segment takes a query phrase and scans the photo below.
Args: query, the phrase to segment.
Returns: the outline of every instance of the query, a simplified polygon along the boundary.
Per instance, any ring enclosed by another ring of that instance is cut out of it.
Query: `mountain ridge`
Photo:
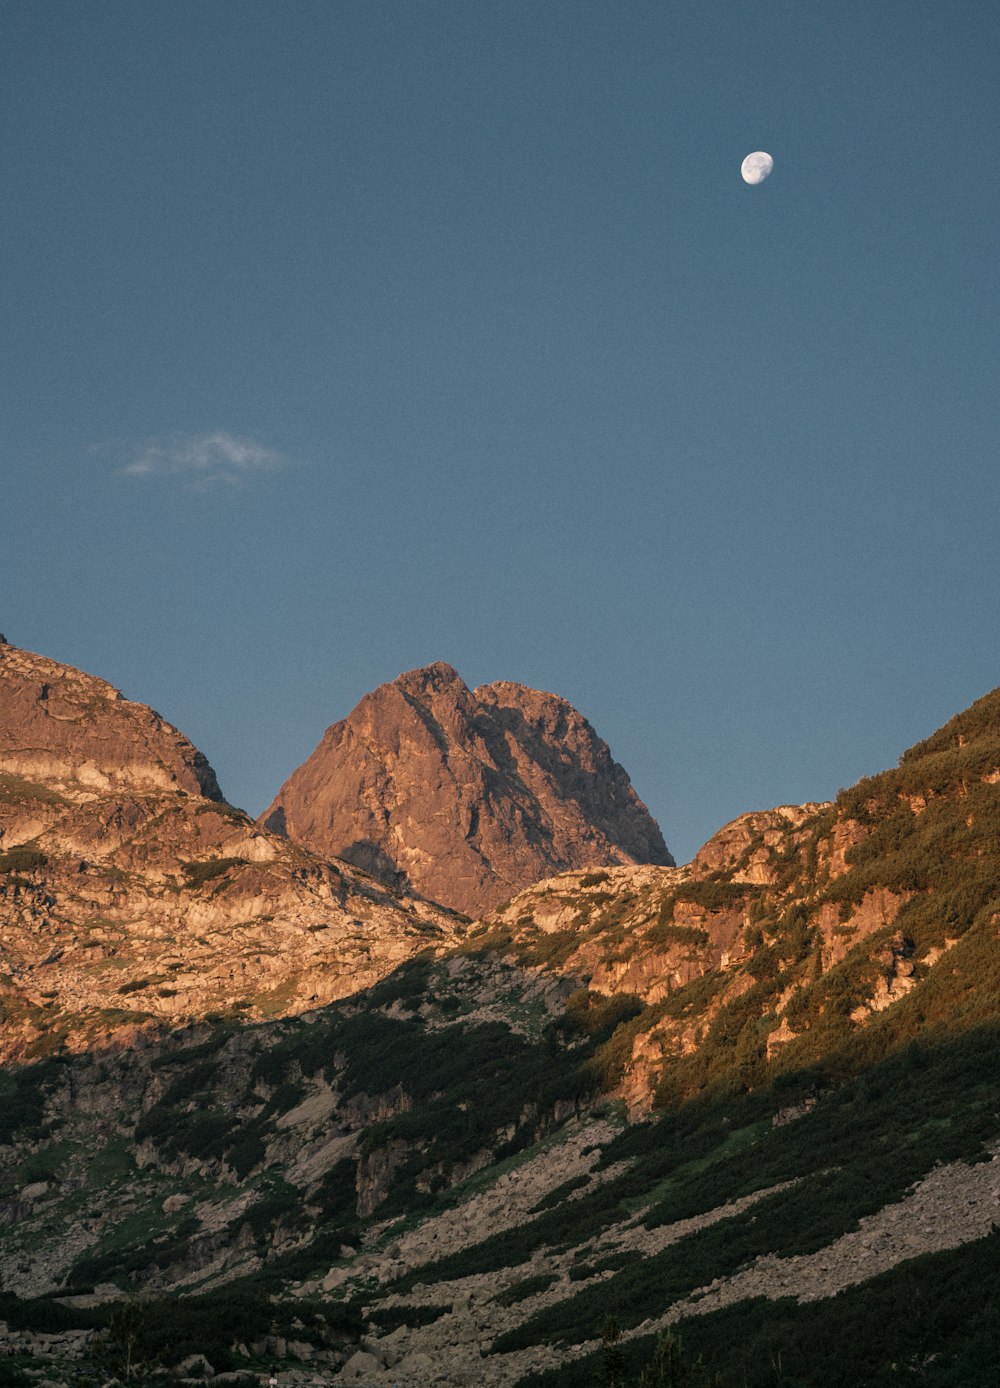
[[[242,1008],[249,1019],[317,1005],[369,984],[413,953],[461,938],[460,919],[431,902],[403,901],[351,865],[326,861],[267,831],[225,801],[209,763],[186,738],[147,706],[131,702],[105,681],[4,643],[0,653],[0,1057],[30,1056],[56,1049],[116,1045],[142,1031],[182,1023],[222,1010]]]

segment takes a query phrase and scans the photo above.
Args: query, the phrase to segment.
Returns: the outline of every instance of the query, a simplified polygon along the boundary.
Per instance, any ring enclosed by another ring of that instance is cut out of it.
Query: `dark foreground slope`
[[[141,1356],[169,1367],[199,1350],[217,1371],[281,1363],[286,1373],[402,1386],[598,1382],[601,1335],[613,1315],[634,1382],[660,1328],[678,1323],[689,1358],[697,1351],[724,1384],[772,1385],[779,1353],[787,1384],[988,1383],[976,1374],[995,1352],[996,1232],[1000,1217],[1000,1120],[996,1100],[997,1029],[989,1026],[905,1049],[836,1084],[812,1070],[754,1090],[684,1103],[645,1123],[626,1125],[613,1099],[616,1031],[629,1026],[625,1000],[588,1000],[487,958],[411,962],[357,1005],[340,1002],[311,1018],[253,1027],[201,1028],[166,1045],[92,1062],[79,1056],[8,1074],[3,1099],[3,1278],[8,1294],[0,1304],[23,1366],[44,1350],[47,1376],[59,1381],[116,1349],[101,1343],[123,1291],[136,1300]],[[74,1326],[80,1335],[43,1343],[36,1332]]]

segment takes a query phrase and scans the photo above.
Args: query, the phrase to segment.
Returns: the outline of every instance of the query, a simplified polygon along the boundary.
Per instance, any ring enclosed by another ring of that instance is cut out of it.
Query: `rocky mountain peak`
[[[288,779],[262,820],[313,851],[342,857],[389,883],[416,892],[472,915],[491,909],[525,887],[560,870],[640,862],[672,864],[661,832],[603,741],[573,705],[556,695],[503,680],[471,691],[449,663],[436,662],[404,674],[366,695],[348,717],[331,726],[310,758]]]
[[[441,692],[448,689],[452,689],[468,692],[467,687],[456,670],[448,662],[439,661],[402,673],[388,686],[380,686],[380,688],[390,688],[394,685],[406,693],[419,694],[423,692]]]
[[[179,731],[148,706],[131,701],[106,681],[4,642],[0,644],[0,765],[5,773],[48,784],[70,797],[88,796],[113,790],[148,791],[180,790],[217,801],[223,800],[215,774],[205,757]]]

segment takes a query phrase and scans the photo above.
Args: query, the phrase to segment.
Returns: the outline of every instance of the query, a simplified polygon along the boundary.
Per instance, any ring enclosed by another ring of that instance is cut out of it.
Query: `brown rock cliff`
[[[205,757],[177,730],[146,705],[130,701],[107,682],[47,658],[12,646],[0,638],[0,765],[5,773],[72,789],[78,797],[125,789],[136,792],[181,791],[219,801],[223,799],[214,772]]]
[[[443,946],[455,939],[456,920],[431,904],[402,901],[347,865],[326,863],[225,804],[209,763],[185,737],[146,706],[129,701],[104,681],[5,644],[0,645],[0,1060],[123,1041],[129,1034],[233,1009],[252,1019],[296,1012],[369,986],[418,950]]]
[[[673,864],[658,827],[633,789],[627,775],[582,715],[561,697],[504,681],[470,691],[450,665],[438,663],[405,674],[365,696],[348,717],[330,727],[311,757],[284,784],[261,822],[317,852],[342,857],[393,885],[409,889],[473,916],[493,908],[525,887],[556,872],[586,867],[636,863]]]

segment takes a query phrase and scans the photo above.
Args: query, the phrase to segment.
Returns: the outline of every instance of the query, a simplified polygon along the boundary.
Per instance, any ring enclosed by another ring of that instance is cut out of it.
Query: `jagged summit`
[[[348,717],[330,726],[312,756],[286,781],[261,821],[313,850],[342,857],[394,885],[407,888],[472,915],[490,909],[532,883],[565,869],[633,863],[673,864],[659,829],[606,745],[576,708],[559,696],[505,680],[470,690],[450,664],[437,662],[405,673],[365,695]]]
[[[466,689],[465,683],[453,666],[443,661],[436,661],[424,666],[414,668],[399,675],[393,683],[407,692],[417,692],[427,689],[442,689],[452,685]]]

